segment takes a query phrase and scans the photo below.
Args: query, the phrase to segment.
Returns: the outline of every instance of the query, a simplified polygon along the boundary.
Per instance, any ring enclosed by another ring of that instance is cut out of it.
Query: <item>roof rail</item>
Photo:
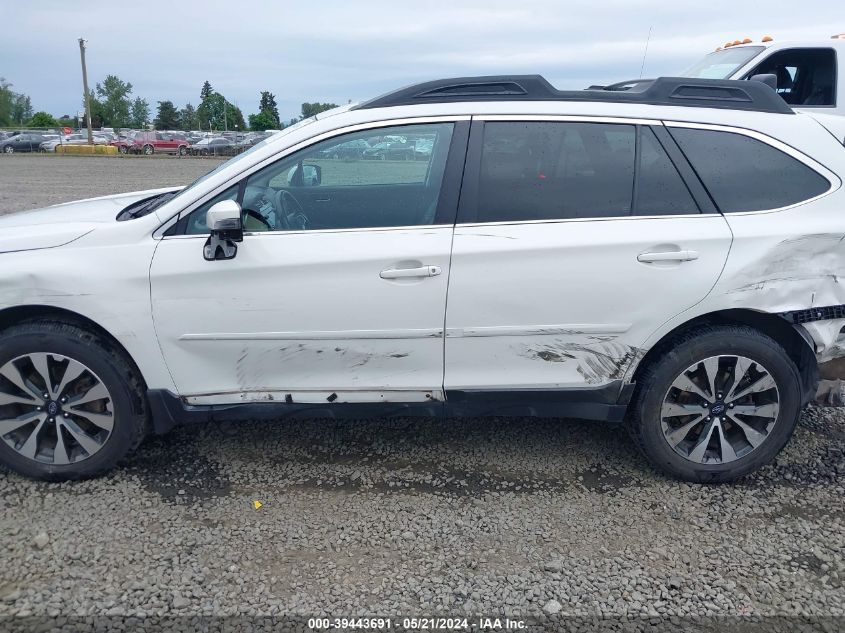
[[[572,91],[557,90],[541,75],[515,75],[470,77],[436,80],[409,86],[359,104],[355,109],[365,109],[405,105],[478,101],[564,101],[622,103],[717,108],[787,114],[795,113],[778,94],[765,84],[757,81],[703,79],[683,77],[664,77],[648,80],[635,80],[602,87],[592,86],[586,90]]]

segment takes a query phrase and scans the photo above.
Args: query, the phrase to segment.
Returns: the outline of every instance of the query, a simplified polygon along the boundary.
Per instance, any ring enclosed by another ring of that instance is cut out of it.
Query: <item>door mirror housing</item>
[[[775,91],[777,91],[777,75],[768,73],[762,74],[756,74],[750,77],[750,80],[755,81],[761,82],[770,87]]]
[[[309,187],[321,185],[322,175],[322,170],[321,166],[310,164],[304,164],[300,163],[290,169],[287,176],[289,186],[296,187]]]
[[[210,235],[204,246],[204,258],[209,261],[233,259],[237,253],[237,242],[243,241],[243,228],[240,204],[233,200],[224,200],[213,205],[207,212],[206,223],[210,230]]]

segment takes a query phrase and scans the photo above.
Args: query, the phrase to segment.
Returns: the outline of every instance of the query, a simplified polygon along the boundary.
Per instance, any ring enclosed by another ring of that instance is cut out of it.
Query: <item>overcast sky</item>
[[[293,1],[141,0],[119,3],[112,0],[0,0],[0,73],[19,91],[31,96],[34,108],[59,116],[80,110],[82,90],[77,38],[86,37],[90,87],[111,73],[133,84],[133,95],[147,98],[154,113],[157,100],[172,100],[179,108],[189,101],[196,107],[204,79],[244,111],[244,116],[257,111],[260,90],[275,93],[283,120],[298,114],[301,101],[342,102],[361,100],[413,82],[440,77],[508,73],[541,73],[559,88],[575,88],[639,77],[649,27],[653,27],[643,76],[674,75],[727,40],[773,35],[776,39],[824,39],[845,30],[845,3],[841,0],[764,1],[596,0],[589,2],[556,2],[549,0],[297,0]]]

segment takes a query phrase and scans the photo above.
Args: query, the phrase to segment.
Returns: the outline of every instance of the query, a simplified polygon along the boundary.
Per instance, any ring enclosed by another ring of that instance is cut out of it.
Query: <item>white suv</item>
[[[794,113],[768,86],[758,82],[663,78],[626,90],[557,91],[539,76],[449,79],[413,86],[359,105],[336,109],[285,129],[185,188],[108,196],[0,218],[0,461],[15,471],[44,479],[80,478],[103,472],[136,448],[149,429],[161,433],[181,421],[288,416],[453,415],[522,414],[585,418],[624,424],[655,467],[693,481],[732,481],[770,462],[793,433],[801,408],[816,397],[840,405],[845,349],[845,193],[845,148],[812,116]],[[383,152],[374,160],[330,151],[353,142],[374,145],[400,137],[409,148],[431,143],[431,152]]]

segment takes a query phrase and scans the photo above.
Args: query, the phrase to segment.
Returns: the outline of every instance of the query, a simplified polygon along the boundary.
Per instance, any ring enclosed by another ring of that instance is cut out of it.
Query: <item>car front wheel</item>
[[[678,339],[670,350],[647,366],[637,381],[637,393],[633,402],[629,420],[632,437],[654,466],[684,480],[698,482],[726,482],[736,480],[757,470],[771,461],[789,440],[797,424],[801,406],[801,382],[797,368],[785,350],[772,338],[754,329],[743,326],[713,326],[695,330]]]
[[[4,152],[8,154],[13,154],[15,151],[14,147],[10,145],[9,145],[4,148]]]
[[[74,325],[49,321],[33,321],[6,329],[0,335],[0,463],[25,476],[53,481],[85,478],[95,476],[113,467],[139,445],[147,432],[148,420],[142,382],[134,366],[109,340]]]
[[[155,152],[153,146],[149,145],[145,145],[143,149],[143,153],[146,155],[151,155]]]

